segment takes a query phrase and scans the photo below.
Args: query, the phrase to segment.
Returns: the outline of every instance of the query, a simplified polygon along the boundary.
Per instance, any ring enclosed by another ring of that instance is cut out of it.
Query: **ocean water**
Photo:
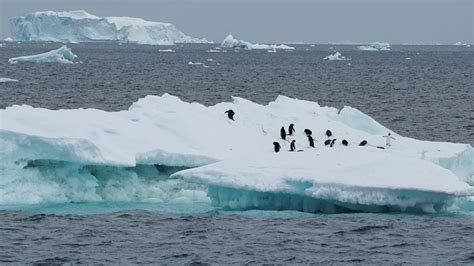
[[[6,43],[0,50],[0,77],[15,78],[20,82],[0,83],[0,109],[17,103],[52,109],[71,108],[97,108],[110,111],[124,110],[139,98],[151,94],[171,93],[189,101],[195,101],[208,105],[231,100],[231,96],[240,96],[259,103],[267,103],[280,94],[340,108],[345,105],[356,107],[399,134],[421,139],[458,142],[474,144],[474,80],[472,75],[474,66],[474,48],[452,46],[395,46],[388,52],[359,51],[355,46],[297,45],[295,51],[250,51],[207,53],[216,45],[176,45],[174,54],[157,52],[170,47],[106,44],[68,44],[82,63],[74,64],[11,65],[6,61],[12,57],[38,53],[57,48],[59,43]],[[457,264],[474,262],[474,210],[453,211],[436,215],[383,214],[310,214],[287,211],[228,211],[215,208],[206,200],[188,202],[118,202],[0,205],[0,263],[216,263],[404,263],[417,264],[422,263]],[[352,61],[323,61],[335,48]],[[207,65],[188,65],[189,61],[201,62]]]

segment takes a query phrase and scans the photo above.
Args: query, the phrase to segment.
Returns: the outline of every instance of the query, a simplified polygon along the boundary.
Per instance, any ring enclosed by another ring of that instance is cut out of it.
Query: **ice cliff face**
[[[358,46],[358,49],[364,51],[389,51],[391,46],[389,43],[375,42],[374,42],[369,45],[363,46]]]
[[[200,39],[191,37],[178,30],[174,25],[168,23],[152,22],[138,18],[122,17],[99,17],[80,10],[67,12],[56,12],[52,11],[36,12],[24,16],[16,17],[11,20],[11,33],[14,40],[21,41],[40,41],[71,42],[75,43],[82,42],[104,42],[108,41],[119,42],[126,42],[142,44],[165,45],[172,45],[176,43],[207,43],[207,39]]]

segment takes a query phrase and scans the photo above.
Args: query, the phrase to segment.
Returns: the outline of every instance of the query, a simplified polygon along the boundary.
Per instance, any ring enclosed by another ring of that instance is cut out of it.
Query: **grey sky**
[[[97,16],[124,16],[139,17],[147,20],[173,23],[179,29],[188,35],[195,37],[204,37],[210,40],[221,42],[229,32],[238,38],[254,42],[274,42],[297,41],[321,43],[351,41],[359,42],[382,41],[393,43],[445,43],[450,44],[459,41],[473,44],[473,32],[474,0],[317,0],[313,1],[297,0],[240,0],[173,0],[107,0],[0,0],[0,35],[2,39],[10,35],[9,28],[9,19],[15,16],[24,15],[31,12],[48,10],[61,11],[83,9]]]

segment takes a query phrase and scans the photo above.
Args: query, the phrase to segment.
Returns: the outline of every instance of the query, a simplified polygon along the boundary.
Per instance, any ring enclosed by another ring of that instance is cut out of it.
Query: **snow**
[[[78,56],[72,53],[71,49],[65,45],[57,49],[47,52],[35,55],[17,57],[8,59],[9,64],[34,63],[73,63],[73,60]]]
[[[0,170],[4,177],[0,182],[0,203],[86,201],[165,201],[195,195],[201,200],[205,200],[205,190],[214,205],[232,209],[293,209],[312,212],[365,211],[390,211],[433,212],[446,210],[458,198],[473,196],[474,172],[474,149],[468,144],[421,141],[398,135],[358,110],[350,107],[340,109],[319,106],[316,102],[293,99],[282,96],[265,106],[235,96],[232,101],[207,107],[198,103],[188,103],[168,94],[161,96],[148,96],[137,101],[127,111],[109,112],[93,109],[51,110],[23,105],[16,105],[0,110],[0,155],[2,159]],[[289,143],[279,138],[279,129],[294,122],[296,131],[294,136],[299,152],[288,152]],[[333,149],[324,145],[326,129],[331,129],[337,141]],[[310,128],[316,141],[316,148],[309,148],[303,131]],[[385,144],[383,136],[389,132],[395,137],[390,148],[378,149]],[[224,112],[230,108],[236,112],[235,121],[229,120]],[[283,151],[274,153],[272,144],[276,141],[280,142]],[[369,145],[363,147],[356,145],[362,140],[367,140]],[[349,147],[341,144],[341,139],[349,140]]]
[[[14,40],[27,41],[47,41],[76,43],[83,42],[104,42],[109,41],[141,44],[162,45],[172,45],[176,43],[209,43],[204,39],[194,38],[186,35],[177,29],[174,25],[167,23],[147,21],[139,18],[123,17],[100,17],[90,14],[83,10],[78,10],[74,11],[66,11],[62,12],[46,11],[35,12],[27,15],[13,18],[11,32]]]
[[[277,45],[273,44],[272,45],[262,44],[253,44],[249,42],[241,40],[235,39],[230,33],[223,41],[220,46],[225,48],[244,49],[250,50],[255,49],[259,49],[272,50],[277,49],[292,50],[296,48],[292,47],[291,47],[284,44]]]
[[[334,61],[349,60],[346,57],[342,56],[342,54],[341,53],[336,51],[336,52],[325,57],[324,60]]]
[[[9,78],[1,78],[0,76],[0,83],[13,82],[18,82],[18,80]]]
[[[375,42],[374,42],[367,46],[358,46],[358,49],[364,51],[389,51],[391,46],[390,45],[389,43]]]

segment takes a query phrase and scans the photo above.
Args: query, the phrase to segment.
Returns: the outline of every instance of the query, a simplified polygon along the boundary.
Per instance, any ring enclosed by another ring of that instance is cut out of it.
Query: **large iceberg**
[[[11,58],[7,61],[11,64],[32,63],[73,63],[73,60],[78,56],[72,53],[71,49],[64,45],[60,48],[43,53],[35,55],[25,56]]]
[[[369,45],[359,46],[358,47],[359,50],[368,51],[389,51],[391,46],[389,43],[378,42],[374,42]]]
[[[394,134],[395,139],[389,149],[376,148],[384,145],[384,135],[391,131],[351,106],[340,109],[319,106],[316,102],[293,99],[281,96],[267,105],[260,105],[241,98],[207,107],[198,103],[185,102],[174,96],[165,94],[161,96],[148,96],[137,101],[127,111],[109,112],[93,109],[53,110],[16,105],[0,110],[0,155],[2,163],[0,167],[0,204],[94,201],[140,201],[209,200],[216,206],[231,209],[297,210],[311,212],[337,212],[356,211],[385,212],[389,211],[434,212],[447,210],[459,199],[474,196],[474,151],[470,144],[461,144],[421,141]],[[286,141],[280,139],[280,128],[294,122],[296,133]],[[324,146],[326,129],[332,130],[336,143],[335,147]],[[311,129],[317,148],[309,148],[304,131],[305,127]],[[299,152],[288,152],[290,139],[295,139]],[[279,142],[283,148],[278,154],[273,151],[273,142]],[[234,122],[224,112],[230,109],[235,111]],[[358,146],[361,140],[367,140],[368,146]],[[343,138],[349,142],[348,146],[341,145]]]
[[[24,16],[16,17],[11,20],[11,33],[14,40],[21,41],[43,41],[66,42],[78,43],[79,42],[103,42],[108,41],[158,45],[172,45],[176,43],[207,43],[207,39],[200,39],[191,37],[178,30],[174,25],[168,23],[154,22],[144,20],[139,18],[123,17],[100,17],[90,14],[83,10],[65,12],[43,11],[36,12]]]
[[[228,48],[237,48],[250,50],[255,49],[261,49],[272,50],[277,49],[292,50],[296,48],[292,47],[291,47],[284,44],[277,45],[273,44],[272,45],[262,44],[254,44],[246,41],[235,39],[230,33],[223,41],[221,44],[221,47]]]

